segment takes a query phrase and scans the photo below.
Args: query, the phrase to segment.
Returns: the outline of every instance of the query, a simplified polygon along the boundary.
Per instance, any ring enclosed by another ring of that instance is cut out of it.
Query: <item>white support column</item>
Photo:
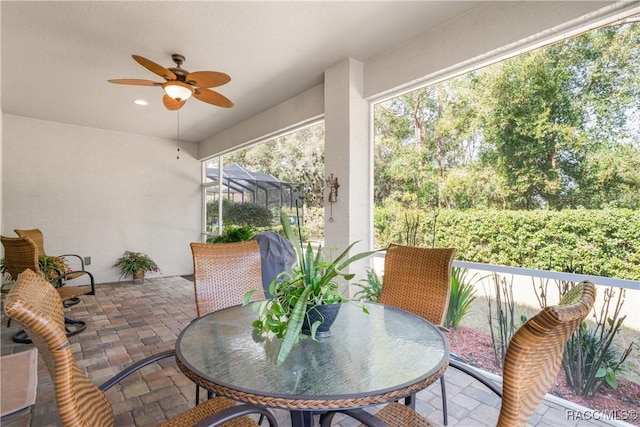
[[[369,103],[363,98],[363,63],[350,58],[325,71],[325,178],[333,174],[339,181],[337,202],[333,203],[333,222],[328,221],[332,213],[329,201],[329,189],[325,184],[325,247],[343,250],[352,242],[361,241],[352,248],[351,254],[369,250],[373,243],[372,168],[371,160],[370,125]],[[364,277],[364,267],[369,265],[369,260],[352,264],[350,271],[357,274],[356,281]]]

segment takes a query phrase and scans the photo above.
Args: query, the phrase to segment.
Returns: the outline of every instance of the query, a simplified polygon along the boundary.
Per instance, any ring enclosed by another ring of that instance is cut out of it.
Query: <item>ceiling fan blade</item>
[[[141,79],[111,79],[107,81],[111,83],[130,85],[151,86],[158,86],[162,85],[162,83]]]
[[[215,87],[223,85],[227,83],[231,80],[230,76],[226,74],[221,72],[209,71],[197,71],[188,74],[185,79],[186,82],[191,83],[196,87],[205,88]]]
[[[184,100],[178,101],[165,94],[163,97],[163,103],[165,107],[169,110],[179,110],[186,102],[186,100]]]
[[[176,80],[177,76],[171,71],[166,68],[159,65],[143,57],[136,55],[132,55],[133,59],[141,65],[146,68],[150,71],[168,80]]]
[[[194,91],[193,96],[201,101],[217,106],[226,108],[230,108],[234,105],[232,101],[217,92],[207,89],[199,88]]]

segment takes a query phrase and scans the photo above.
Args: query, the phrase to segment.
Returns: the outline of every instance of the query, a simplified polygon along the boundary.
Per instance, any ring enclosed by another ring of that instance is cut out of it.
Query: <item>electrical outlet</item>
[[[86,256],[85,258],[84,256],[84,264],[86,265],[90,265],[91,263],[91,258],[90,256]]]

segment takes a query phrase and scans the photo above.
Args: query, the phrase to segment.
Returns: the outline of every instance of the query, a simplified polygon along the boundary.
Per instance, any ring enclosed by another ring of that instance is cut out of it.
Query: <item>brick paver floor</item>
[[[148,279],[143,283],[126,281],[96,285],[96,296],[84,296],[80,303],[67,309],[69,317],[87,321],[87,330],[69,339],[76,359],[94,383],[100,384],[131,363],[147,356],[173,347],[178,334],[196,315],[192,282],[180,277]],[[126,379],[106,393],[113,405],[116,416],[116,426],[153,426],[191,407],[195,399],[195,385],[180,372],[170,358],[147,367]],[[495,425],[500,401],[496,396],[465,374],[449,369],[446,374],[449,409],[449,426],[480,426]],[[30,426],[35,427],[60,426],[50,377],[40,357],[39,361],[36,405],[0,419],[2,427]],[[573,421],[574,410],[547,399],[538,408],[531,421],[531,426],[591,426],[618,425],[592,421]],[[416,409],[429,417],[436,423],[442,424],[440,387],[437,382],[417,395]],[[19,329],[14,323],[7,329],[5,316],[1,333],[1,355],[27,350],[31,345],[13,343],[11,337]],[[291,425],[287,411],[275,410],[280,426],[286,427]],[[341,427],[350,427],[358,424],[351,419],[335,416],[334,425]]]

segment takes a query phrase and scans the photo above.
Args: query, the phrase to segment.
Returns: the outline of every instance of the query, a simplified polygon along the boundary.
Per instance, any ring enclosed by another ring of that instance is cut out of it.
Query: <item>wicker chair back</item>
[[[378,302],[406,310],[418,315],[437,325],[443,325],[449,303],[451,268],[456,249],[452,248],[427,248],[396,245],[391,245],[387,251],[385,258],[383,284]]]
[[[5,310],[8,315],[20,323],[38,349],[45,362],[52,379],[60,416],[64,426],[100,427],[113,425],[113,411],[111,405],[105,396],[88,378],[75,362],[65,329],[65,321],[62,301],[56,289],[48,283],[43,276],[30,270],[26,270],[19,275],[15,285],[7,296]]]
[[[264,300],[265,296],[262,284],[261,261],[261,253],[257,242],[252,240],[243,242],[210,244],[198,243],[191,243],[194,269],[194,285],[197,313],[199,317],[224,308],[241,304],[245,293],[255,289],[252,300]]]
[[[38,250],[36,245],[30,238],[12,237],[0,236],[0,240],[4,248],[4,264],[6,269],[13,281],[17,280],[20,273],[28,269],[32,270],[37,273],[40,273],[38,258]]]
[[[582,294],[579,300],[573,304],[550,306],[546,307],[517,330],[510,342],[506,353],[503,371],[503,390],[502,405],[498,422],[498,426],[525,426],[539,404],[553,384],[559,372],[563,357],[564,347],[570,336],[592,309],[596,294],[596,288],[592,283],[584,281],[577,285]]]

